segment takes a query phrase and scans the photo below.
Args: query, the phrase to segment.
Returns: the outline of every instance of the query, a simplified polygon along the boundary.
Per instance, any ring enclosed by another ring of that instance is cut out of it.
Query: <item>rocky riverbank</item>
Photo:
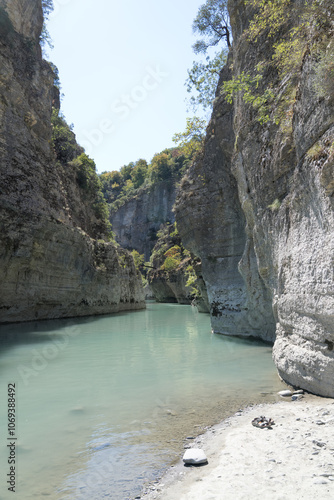
[[[181,460],[177,465],[171,468],[158,484],[151,486],[141,498],[147,500],[188,500],[192,499],[211,500],[246,500],[266,499],[275,500],[290,498],[296,500],[328,500],[334,498],[334,439],[334,400],[322,398],[306,394],[302,399],[294,401],[287,397],[276,403],[258,405],[241,410],[193,441],[191,447],[203,449],[208,459],[208,464],[201,466],[185,466]],[[275,423],[271,429],[262,429],[252,425],[252,420],[260,415],[273,419]]]

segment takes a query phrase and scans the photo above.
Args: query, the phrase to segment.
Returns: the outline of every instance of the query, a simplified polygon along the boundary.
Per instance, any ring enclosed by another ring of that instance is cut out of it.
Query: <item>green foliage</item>
[[[174,230],[170,233],[170,237],[172,238],[176,238],[180,236],[179,235],[177,227],[177,223],[175,221],[174,226]]]
[[[74,160],[77,156],[83,152],[83,148],[82,148],[77,144],[75,136],[71,128],[66,122],[64,116],[60,113],[58,109],[53,108],[52,113],[51,119],[52,129],[52,139],[55,152],[57,160],[64,164]]]
[[[225,39],[227,45],[229,48],[231,44],[230,39],[230,30],[229,17],[227,7],[227,0],[207,0],[199,9],[196,17],[193,22],[193,32],[202,38],[194,44],[193,49],[195,53],[206,53],[208,48],[213,46],[217,46],[222,39]]]
[[[185,270],[185,274],[187,278],[186,287],[189,287],[191,290],[193,298],[199,298],[201,294],[200,293],[197,283],[197,277],[193,264],[189,264]]]
[[[207,58],[205,63],[194,61],[192,68],[188,72],[188,77],[185,84],[188,93],[195,92],[195,95],[191,96],[189,100],[190,105],[193,110],[197,110],[198,106],[201,106],[204,110],[211,109],[214,101],[218,83],[220,71],[226,62],[227,54],[225,49],[216,54],[216,55],[213,59]]]
[[[164,253],[165,259],[164,263],[161,267],[161,269],[167,272],[167,273],[175,271],[179,266],[181,263],[181,258],[182,258],[180,246],[176,245],[174,245],[174,246],[170,248]]]
[[[273,37],[288,20],[287,13],[288,8],[291,6],[291,0],[272,0],[268,2],[267,0],[246,0],[245,4],[251,6],[256,9],[256,13],[250,23],[247,33],[248,39],[256,42],[260,35],[265,34],[267,38]]]
[[[111,225],[109,221],[109,209],[101,190],[101,182],[96,172],[96,167],[95,162],[84,153],[82,153],[71,162],[69,163],[69,167],[75,169],[78,186],[85,192],[85,199],[91,206],[94,214],[97,219],[101,221],[101,231],[110,239],[112,239]]]
[[[54,7],[53,0],[42,0],[42,5],[44,21],[43,23],[42,32],[40,38],[40,44],[45,51],[46,46],[47,44],[51,50],[53,48],[53,44],[48,30],[46,26],[46,22],[48,19],[50,14],[54,9]]]
[[[103,172],[100,177],[102,187],[102,191],[112,211],[116,210],[135,195],[141,190],[160,182],[177,182],[182,176],[191,160],[189,156],[185,154],[182,148],[170,148],[154,155],[149,165],[143,158],[122,167],[119,171]]]
[[[278,211],[281,205],[281,202],[276,198],[272,204],[268,205],[268,208],[273,212]]]
[[[192,157],[196,154],[202,149],[204,142],[204,134],[206,127],[206,121],[197,117],[187,118],[186,121],[187,125],[185,131],[181,133],[176,133],[173,137],[173,142],[179,145],[183,150],[185,154]]]
[[[59,75],[59,71],[56,65],[53,63],[49,61],[48,63],[50,66],[54,74],[54,85],[60,92],[61,88],[61,85]]]
[[[142,159],[141,159],[136,162],[136,163],[131,173],[131,181],[132,179],[134,189],[137,189],[144,184],[146,178],[148,174],[148,165],[146,160]]]
[[[120,170],[120,174],[121,174],[124,181],[131,179],[131,177],[132,171],[135,165],[132,161],[128,165],[124,165]]]
[[[326,150],[325,146],[321,141],[317,142],[308,150],[306,154],[308,158],[310,158],[312,160],[317,160],[321,158],[326,156]]]
[[[272,57],[263,61],[252,71],[248,73],[244,72],[223,84],[223,93],[229,103],[238,95],[256,111],[258,121],[262,124],[270,120],[280,125],[283,132],[291,132],[292,128],[293,106],[295,99],[298,80],[306,53],[312,53],[318,57],[320,63],[316,66],[315,89],[319,96],[334,95],[334,73],[333,52],[328,45],[330,38],[333,34],[333,27],[331,20],[334,13],[333,3],[328,0],[316,0],[309,2],[298,3],[291,0],[247,0],[245,4],[254,8],[254,15],[244,35],[251,43],[265,43],[272,38]],[[278,76],[273,88],[265,88],[260,84],[264,71]]]
[[[131,253],[133,257],[136,269],[139,270],[143,266],[144,262],[144,254],[139,254],[139,252],[135,250],[132,250]]]
[[[77,181],[80,187],[89,193],[94,193],[101,188],[101,184],[98,176],[96,173],[96,169],[95,162],[84,153],[83,153],[71,162],[71,166],[75,167],[77,174]]]
[[[233,77],[231,80],[223,82],[222,92],[227,102],[232,103],[238,93],[240,93],[242,98],[246,103],[251,104],[253,108],[257,111],[257,119],[262,125],[271,119],[270,112],[275,95],[273,90],[269,87],[262,93],[256,92],[263,77],[261,73],[257,73],[253,78],[249,73],[242,72],[238,77]],[[276,118],[273,119],[276,123]]]
[[[164,152],[157,154],[153,157],[150,168],[151,173],[151,177],[153,182],[157,182],[171,179],[173,171],[173,164],[170,157],[167,153]]]
[[[193,49],[196,54],[207,54],[209,48],[217,46],[223,39],[229,49],[231,47],[229,16],[227,8],[227,0],[207,0],[199,9],[196,17],[193,22],[192,28],[194,33],[199,35],[200,39],[193,45]],[[226,48],[220,50],[211,58],[208,54],[204,61],[194,61],[192,67],[188,72],[188,77],[185,83],[188,93],[193,94],[189,99],[189,105],[195,112],[199,106],[206,110],[212,109],[213,104],[219,79],[219,74],[226,61],[227,53]]]
[[[109,221],[109,211],[108,206],[101,191],[97,190],[95,194],[95,199],[92,205],[92,206],[95,216],[105,222],[109,230],[111,230],[111,225]]]

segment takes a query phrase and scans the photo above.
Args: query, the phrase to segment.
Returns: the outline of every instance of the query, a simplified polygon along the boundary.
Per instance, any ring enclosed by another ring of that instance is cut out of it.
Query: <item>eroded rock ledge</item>
[[[0,322],[10,322],[108,313],[145,307],[142,285],[134,266],[132,257],[125,251],[91,233],[91,226],[83,221],[94,217],[85,206],[83,218],[78,188],[73,177],[55,159],[51,143],[51,108],[54,95],[53,84],[54,76],[48,64],[42,59],[39,42],[43,19],[40,0],[0,0],[1,27],[0,40],[0,204],[1,208],[0,223]]]

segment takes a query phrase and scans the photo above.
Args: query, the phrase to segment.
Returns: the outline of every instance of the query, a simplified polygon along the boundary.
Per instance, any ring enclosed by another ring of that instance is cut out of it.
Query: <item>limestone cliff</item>
[[[233,105],[227,104],[225,97],[218,91],[211,120],[208,127],[204,153],[193,165],[182,183],[182,190],[176,202],[176,217],[178,228],[185,246],[201,258],[203,274],[207,287],[214,332],[246,336],[252,335],[274,341],[274,359],[280,375],[290,383],[321,395],[334,397],[334,278],[333,274],[334,226],[333,208],[334,132],[334,98],[329,92],[319,96],[314,87],[316,69],[319,62],[319,56],[311,46],[305,52],[294,83],[295,89],[294,99],[284,118],[285,127],[270,120],[261,125],[252,106],[244,102],[240,93],[235,97]],[[229,9],[233,34],[233,47],[227,65],[221,73],[220,85],[244,72],[252,73],[259,62],[272,57],[274,40],[264,36],[251,43],[243,33],[254,13],[242,0],[230,0]],[[263,88],[277,87],[277,73],[268,71],[262,82]],[[330,9],[326,15],[327,36],[333,37],[333,14]],[[286,79],[278,90],[283,94]],[[275,113],[275,102],[270,112]],[[299,5],[297,0],[291,5]]]
[[[54,97],[53,83],[54,77],[49,65],[42,59],[39,41],[43,20],[41,0],[0,0],[0,170],[0,204],[1,208],[0,223],[0,322],[23,321],[37,319],[99,314],[144,307],[143,291],[131,257],[124,250],[118,250],[114,244],[98,240],[87,221],[90,217],[86,207],[83,214],[79,206],[80,200],[79,192],[72,175],[56,162],[51,141],[51,108]]]
[[[117,210],[111,213],[111,221],[113,230],[117,241],[122,247],[136,250],[141,254],[145,254],[145,260],[148,261],[152,250],[157,240],[156,234],[162,224],[175,222],[175,217],[172,211],[176,195],[176,188],[174,179],[167,181],[162,181],[142,189],[133,197]]]

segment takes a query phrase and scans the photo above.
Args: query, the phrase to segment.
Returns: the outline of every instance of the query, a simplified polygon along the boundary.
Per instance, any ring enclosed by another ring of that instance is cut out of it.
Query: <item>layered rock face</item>
[[[111,214],[111,221],[113,230],[115,233],[117,242],[123,247],[129,249],[135,249],[141,254],[145,254],[145,260],[148,261],[152,250],[157,240],[156,234],[162,224],[175,222],[175,217],[172,209],[175,201],[176,193],[175,183],[172,180],[155,184],[143,190],[133,198],[128,201],[115,212]]]
[[[192,167],[183,184],[183,191],[178,198],[176,206],[176,218],[180,234],[186,246],[202,259],[203,276],[207,285],[214,331],[234,335],[251,335],[274,341],[274,359],[281,377],[293,385],[324,396],[334,396],[334,282],[333,270],[334,240],[333,194],[334,152],[334,96],[326,95],[319,97],[313,88],[317,58],[306,51],[298,78],[288,131],[270,121],[264,125],[255,120],[255,111],[238,96],[231,107],[218,93],[208,130],[204,154]],[[243,1],[231,0],[229,5],[234,41],[227,68],[223,70],[220,82],[253,69],[264,57],[271,57],[271,40],[260,40],[256,43],[249,43],[242,35],[252,13],[246,10]],[[277,75],[267,74],[263,85],[268,86]],[[228,73],[233,62],[233,75]]]
[[[180,234],[185,246],[202,260],[202,274],[206,285],[210,309],[212,327],[215,332],[244,336],[257,336],[267,340],[273,340],[275,327],[268,293],[254,263],[254,253],[253,246],[245,231],[246,221],[238,196],[238,188],[236,180],[231,171],[231,165],[235,139],[233,128],[233,108],[222,99],[217,99],[215,110],[207,130],[207,136],[203,155],[197,159],[182,181],[179,195],[175,206],[176,218]],[[245,281],[239,270],[239,263],[248,261],[249,263],[249,275]],[[221,80],[230,79],[230,72],[227,66],[221,74]],[[256,294],[248,293],[256,288]]]
[[[0,0],[1,33],[0,38],[0,170],[0,203],[1,207],[0,224],[0,322],[7,322],[108,313],[126,309],[144,308],[143,290],[131,257],[125,251],[116,249],[114,244],[94,239],[98,235],[90,233],[90,225],[86,225],[76,198],[70,199],[79,190],[71,185],[74,181],[55,160],[51,140],[51,106],[54,95],[53,86],[53,74],[48,64],[42,60],[39,41],[43,20],[40,0]],[[86,206],[83,214],[89,219]]]

